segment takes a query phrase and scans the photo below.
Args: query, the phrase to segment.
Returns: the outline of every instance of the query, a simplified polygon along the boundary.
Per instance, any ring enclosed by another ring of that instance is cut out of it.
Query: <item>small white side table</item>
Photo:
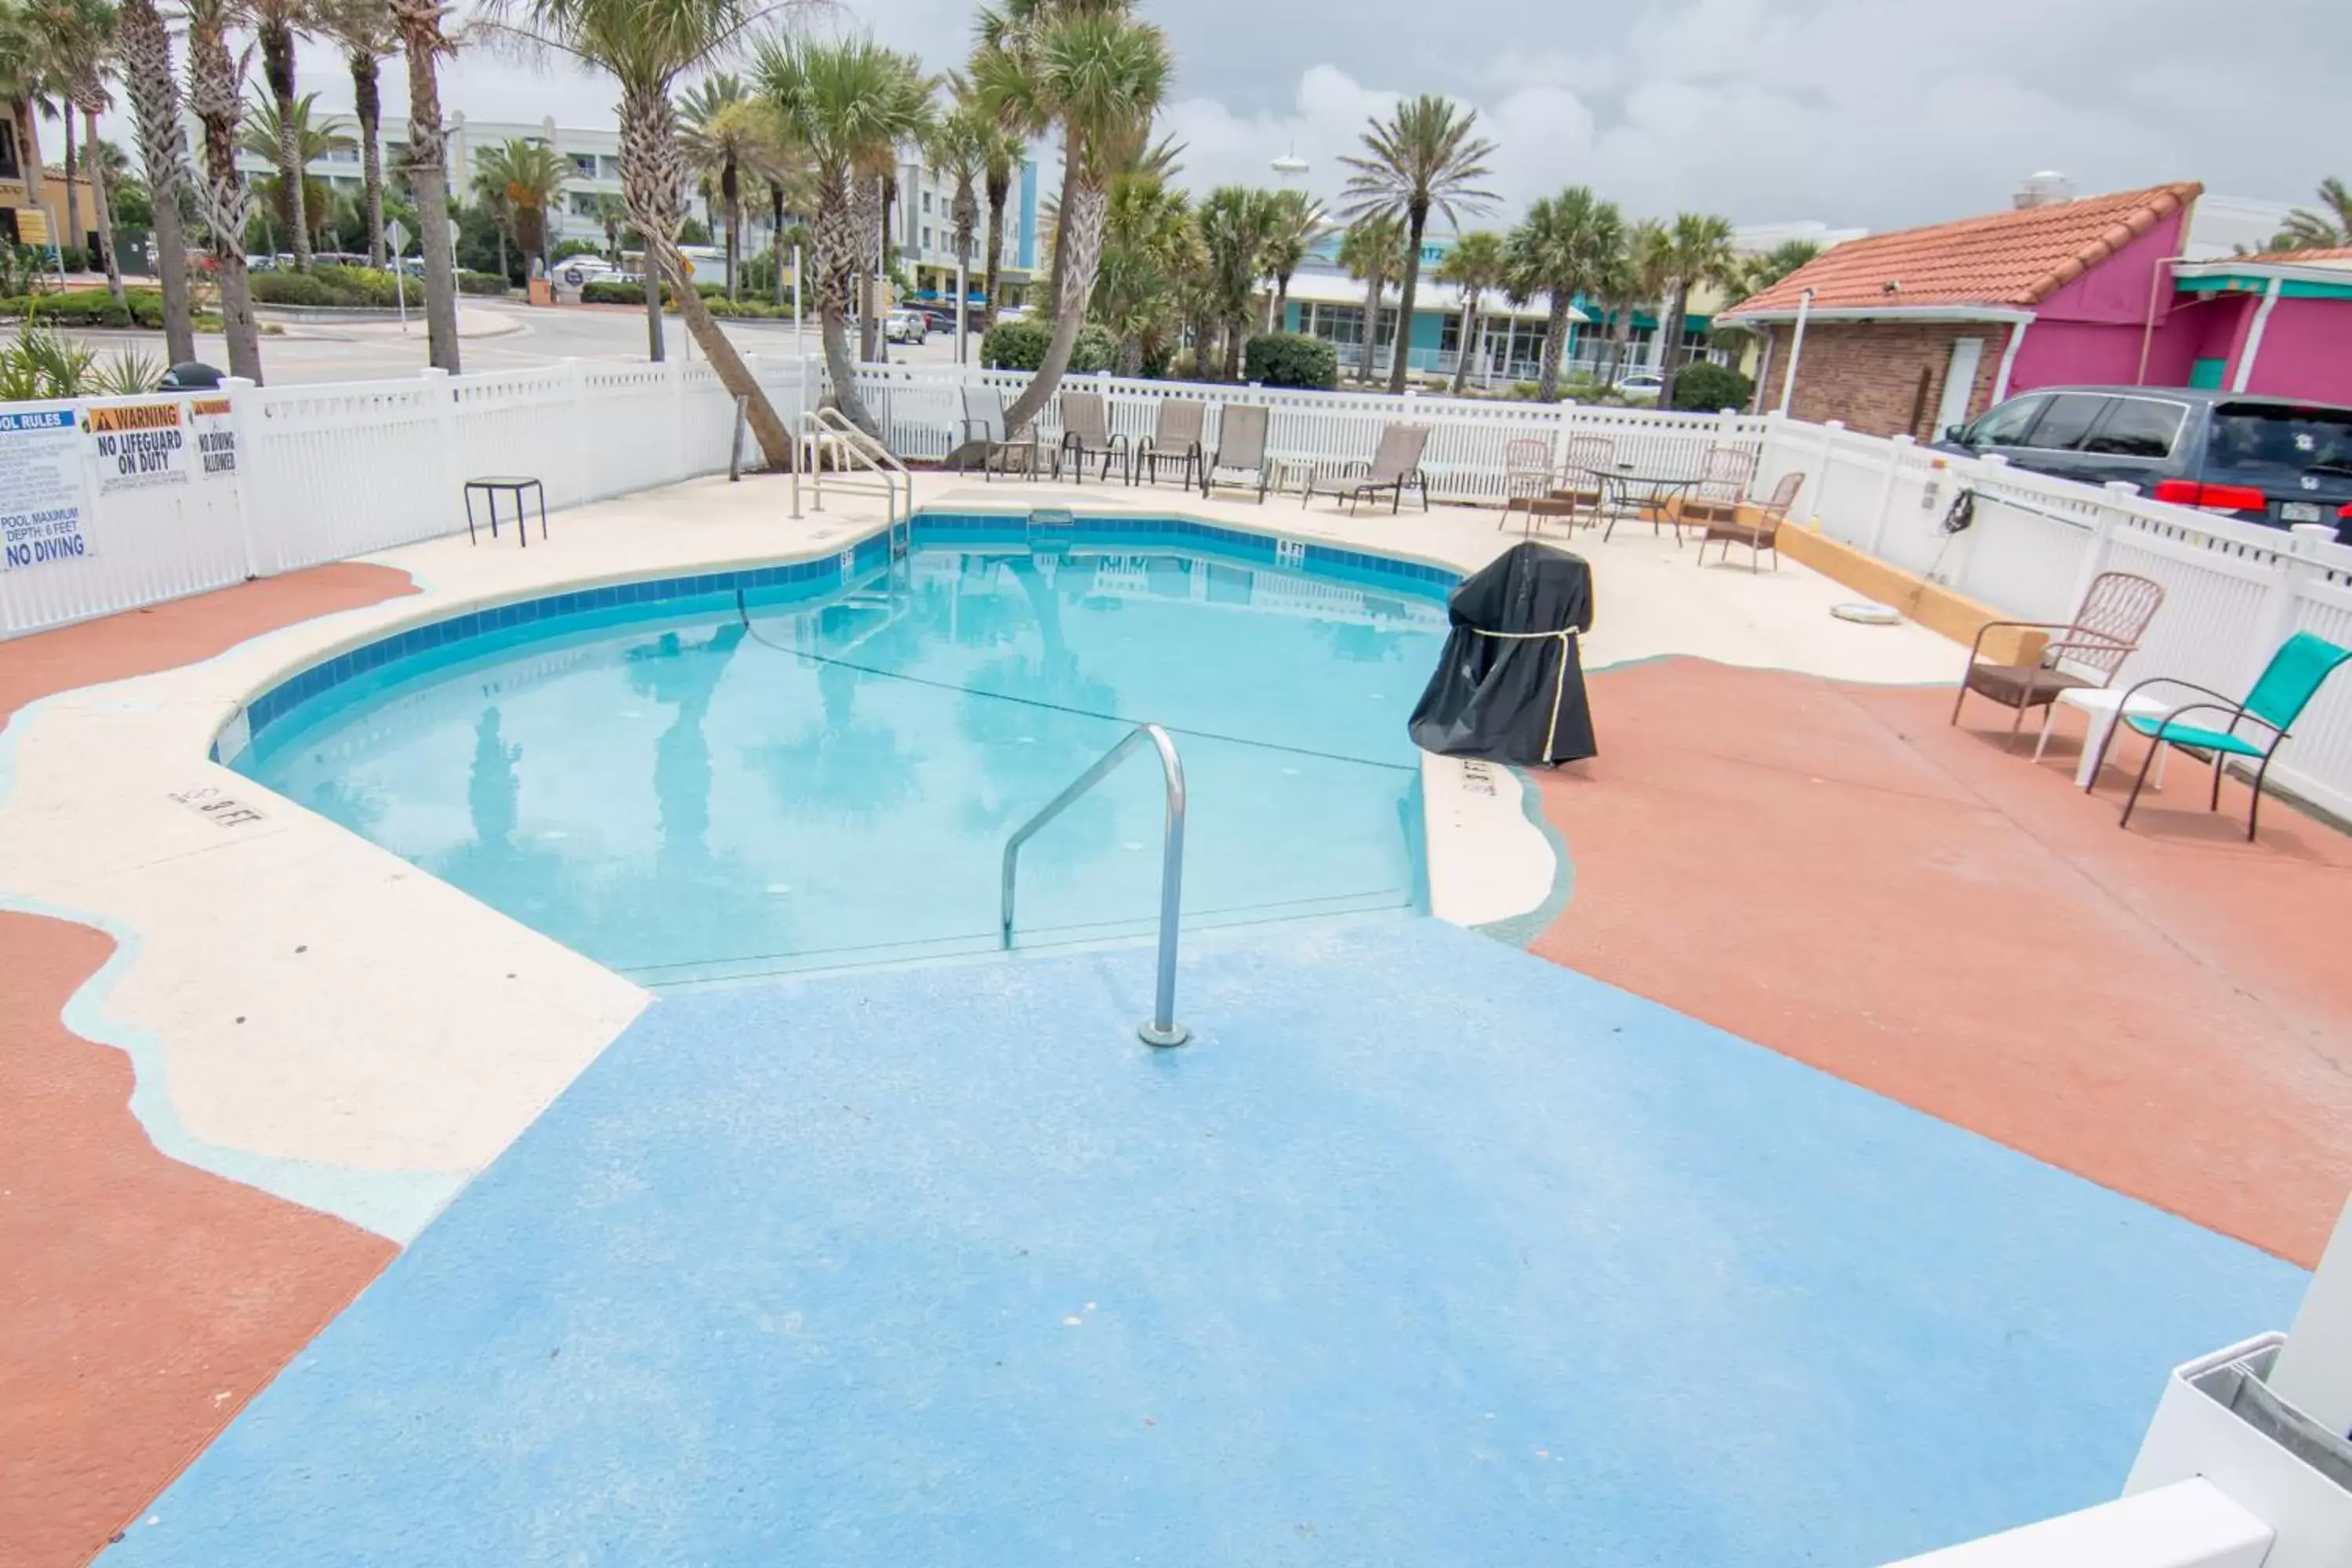
[[[2074,781],[2078,786],[2088,790],[2093,782],[2095,768],[2124,708],[2126,694],[2122,689],[2083,688],[2064,690],[2045,710],[2041,733],[2033,755],[2037,763],[2044,752],[2056,707],[2063,705],[2076,709],[2085,713],[2086,730]],[[2143,693],[2131,698],[2128,710],[2131,715],[2157,719],[2170,714],[2173,705]],[[2156,788],[2162,788],[2167,747],[2160,748],[2153,782]]]

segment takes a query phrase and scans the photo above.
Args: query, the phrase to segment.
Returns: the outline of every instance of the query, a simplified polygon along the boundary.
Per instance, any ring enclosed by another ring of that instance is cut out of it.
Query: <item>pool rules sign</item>
[[[0,569],[17,570],[83,556],[89,552],[81,466],[81,440],[71,408],[0,413]]]

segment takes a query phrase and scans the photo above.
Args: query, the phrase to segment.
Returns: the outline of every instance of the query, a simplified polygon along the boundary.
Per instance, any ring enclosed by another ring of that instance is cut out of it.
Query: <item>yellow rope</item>
[[[1570,627],[1556,631],[1519,633],[1507,633],[1470,627],[1475,635],[1497,640],[1535,640],[1557,638],[1563,642],[1561,663],[1556,680],[1555,699],[1543,751],[1543,760],[1548,764],[1552,762],[1553,742],[1556,737],[1558,721],[1564,700],[1566,675],[1569,668],[1568,641],[1579,636],[1577,628]]]

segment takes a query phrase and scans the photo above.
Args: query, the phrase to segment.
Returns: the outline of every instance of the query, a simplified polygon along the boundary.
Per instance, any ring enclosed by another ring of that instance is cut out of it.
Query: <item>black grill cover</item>
[[[1412,741],[1426,752],[1523,764],[1549,764],[1591,757],[1597,753],[1575,636],[1498,637],[1482,634],[1582,633],[1594,622],[1591,567],[1581,557],[1533,541],[1523,542],[1456,586],[1448,599],[1452,628],[1436,669],[1408,722]]]

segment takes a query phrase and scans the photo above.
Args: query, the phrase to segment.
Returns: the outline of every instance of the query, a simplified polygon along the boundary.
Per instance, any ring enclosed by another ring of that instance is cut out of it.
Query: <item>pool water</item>
[[[921,547],[815,599],[732,590],[583,617],[556,617],[403,658],[289,708],[233,763],[241,772],[639,983],[659,986],[996,948],[1000,858],[1006,837],[1140,721],[1173,730],[1191,793],[1182,907],[1188,927],[1412,909],[1420,901],[1418,757],[1403,726],[1443,642],[1442,585],[1424,581],[1362,585],[1201,549],[1016,542]],[[1164,784],[1147,749],[1028,843],[1021,855],[1019,947],[1094,941],[1150,931],[1157,911]]]

